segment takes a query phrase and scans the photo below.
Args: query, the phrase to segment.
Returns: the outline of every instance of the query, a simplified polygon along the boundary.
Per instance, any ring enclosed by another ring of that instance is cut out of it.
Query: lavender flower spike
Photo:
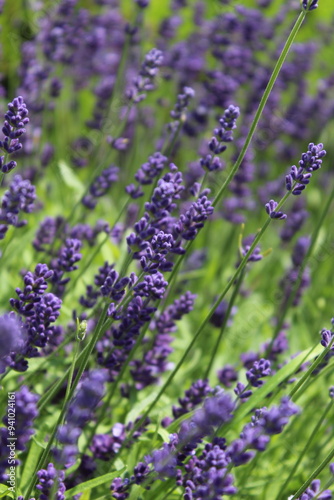
[[[302,8],[307,11],[311,11],[316,9],[317,7],[318,9],[318,0],[302,0]]]
[[[3,141],[0,141],[0,148],[8,155],[13,153],[21,149],[23,145],[19,142],[19,138],[26,132],[25,126],[29,121],[27,108],[22,97],[20,96],[15,98],[12,102],[8,104],[8,110],[5,115],[5,119],[2,131],[5,137]],[[16,168],[16,161],[11,161],[5,164],[5,156],[0,156],[0,171],[5,174]]]
[[[313,172],[321,168],[322,162],[322,158],[326,157],[326,152],[323,148],[322,142],[317,145],[309,143],[307,152],[302,154],[301,159],[299,162],[299,169],[294,164],[291,168],[290,173],[286,176],[285,181],[287,190],[292,192],[293,195],[300,195],[309,183]]]
[[[287,215],[280,211],[276,212],[275,209],[277,208],[278,204],[278,203],[273,200],[271,200],[265,205],[266,211],[271,218],[274,219],[286,219],[287,217]]]

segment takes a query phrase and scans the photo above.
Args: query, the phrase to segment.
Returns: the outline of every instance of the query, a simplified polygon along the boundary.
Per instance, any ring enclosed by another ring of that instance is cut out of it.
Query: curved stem
[[[304,448],[300,454],[294,465],[291,470],[278,495],[276,500],[282,500],[285,494],[285,490],[287,486],[293,477],[297,470],[299,465],[303,458],[306,454],[313,440],[317,434],[327,415],[331,409],[334,403],[334,400],[331,400],[326,407],[324,411],[314,428]]]
[[[221,342],[222,338],[230,316],[231,312],[239,291],[244,277],[245,271],[243,271],[240,276],[236,284],[231,298],[229,302],[227,310],[225,314],[221,328],[213,350],[205,373],[204,378],[205,379],[209,378],[210,373]]]
[[[284,305],[278,321],[271,341],[266,351],[266,356],[271,350],[274,342],[282,327],[288,311],[292,304],[300,285],[302,278],[303,274],[305,270],[309,260],[312,255],[314,248],[317,242],[320,230],[325,219],[329,211],[331,205],[334,198],[334,186],[327,200],[327,202],[322,212],[319,220],[312,235],[310,245],[299,269],[297,278],[294,284],[287,300]]]
[[[310,476],[299,489],[291,499],[291,500],[295,500],[299,498],[301,495],[308,487],[314,479],[318,477],[318,476],[325,467],[333,460],[334,456],[334,450],[331,450],[326,457],[322,462],[313,472]]]
[[[218,192],[212,206],[216,206],[221,199],[233,177],[239,168],[244,158],[252,139],[268,99],[276,81],[285,60],[300,28],[306,16],[306,11],[301,11],[292,29],[275,66],[272,74],[262,97],[254,118],[251,125],[243,147],[235,163],[222,186]]]

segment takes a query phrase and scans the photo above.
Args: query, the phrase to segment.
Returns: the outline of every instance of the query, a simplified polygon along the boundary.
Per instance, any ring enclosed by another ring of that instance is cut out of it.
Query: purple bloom
[[[225,365],[222,369],[218,371],[217,375],[219,380],[221,384],[228,388],[231,387],[232,383],[238,380],[238,374],[237,372],[233,366],[228,364],[229,365]]]
[[[152,463],[154,469],[158,474],[159,478],[172,477],[176,475],[176,469],[177,463],[176,454],[171,443],[164,443],[162,447],[158,450],[153,451],[152,455],[146,458],[146,463]]]
[[[134,291],[136,296],[143,297],[149,297],[153,299],[162,299],[168,284],[164,279],[163,275],[159,272],[158,272],[153,275],[149,275],[144,277],[143,281],[142,281],[134,287]]]
[[[49,269],[46,264],[37,264],[34,274],[30,271],[26,273],[23,279],[25,286],[23,290],[16,288],[16,292],[19,298],[17,299],[10,299],[10,303],[13,308],[17,310],[19,314],[27,317],[34,314],[32,310],[34,308],[34,304],[40,301],[48,286],[47,282],[53,275],[53,271]]]
[[[332,492],[329,490],[325,490],[321,492],[321,485],[320,480],[316,479],[311,482],[311,484],[305,491],[297,500],[312,500],[313,498],[317,498],[317,500],[332,500],[333,496],[332,497]]]
[[[0,240],[4,238],[9,225],[19,228],[25,226],[28,222],[25,220],[19,220],[19,216],[20,212],[31,213],[35,207],[34,203],[36,199],[35,187],[31,184],[29,180],[23,180],[20,175],[15,175],[10,184],[1,201],[0,214]]]
[[[246,376],[249,383],[254,387],[258,387],[262,385],[263,385],[263,381],[259,379],[271,375],[271,366],[270,361],[269,361],[265,359],[260,359],[259,361],[255,361],[251,369],[246,372]]]
[[[93,210],[97,204],[97,199],[105,195],[108,191],[113,183],[115,183],[118,179],[118,175],[119,169],[113,165],[111,166],[102,171],[102,172],[93,182],[89,189],[89,193],[83,197],[82,202],[89,209]]]
[[[128,487],[130,480],[127,478],[124,479],[120,478],[115,478],[112,483],[111,488],[112,497],[116,499],[117,500],[124,500],[129,497]]]
[[[195,91],[190,87],[184,87],[183,89],[183,93],[178,94],[177,98],[177,102],[174,107],[174,108],[170,113],[171,117],[175,120],[185,120],[185,116],[184,115],[186,111],[190,101],[195,95]]]
[[[0,148],[8,155],[20,150],[22,146],[18,139],[26,132],[25,127],[29,121],[27,108],[22,97],[20,96],[15,98],[12,102],[8,104],[8,110],[5,115],[5,119],[2,131],[5,137],[3,141],[0,141]],[[6,159],[6,156],[0,156],[0,170],[5,174],[9,172],[16,167],[16,161],[11,161],[5,163]]]
[[[234,391],[238,398],[243,399],[247,399],[252,395],[252,391],[250,390],[245,390],[246,388],[247,387],[243,384],[239,382],[238,382]]]
[[[333,338],[333,334],[330,330],[324,329],[321,332],[321,341],[320,343],[326,348],[330,345]]]
[[[214,155],[218,155],[224,152],[227,147],[224,143],[230,143],[233,139],[233,131],[236,127],[236,121],[239,116],[240,112],[238,107],[230,105],[225,111],[223,116],[219,119],[220,127],[214,130],[214,135],[208,145],[210,150]],[[221,170],[222,166],[221,160],[216,156],[209,154],[200,159],[200,165],[205,169],[209,171]]]
[[[22,386],[15,394],[15,399],[12,398],[8,400],[15,403],[15,425],[16,449],[23,452],[26,448],[26,444],[34,433],[33,426],[33,421],[38,415],[37,403],[39,396],[29,391],[28,386]],[[9,435],[7,427],[0,427],[0,480],[3,482],[7,481],[8,477],[5,472],[8,465],[8,441]],[[7,426],[9,425],[8,418],[7,416],[1,420]],[[16,460],[16,465],[19,465],[19,460]]]
[[[281,433],[283,429],[287,424],[291,416],[296,414],[299,412],[299,408],[293,403],[292,403],[288,397],[283,397],[279,406],[275,406],[269,409],[265,408],[256,411],[255,416],[252,420],[255,426],[261,426],[264,432],[268,435],[273,435]]]
[[[309,183],[313,172],[321,168],[322,160],[325,156],[326,152],[323,148],[322,142],[317,145],[309,143],[307,152],[302,154],[301,159],[299,162],[299,169],[294,164],[291,168],[290,173],[286,176],[285,181],[287,190],[292,192],[293,195],[300,195]]]
[[[94,416],[94,412],[97,406],[104,395],[104,384],[107,378],[106,372],[102,370],[93,370],[79,384],[73,399],[70,404],[67,412],[65,424],[58,429],[57,436],[58,441],[65,446],[60,449],[54,448],[53,453],[57,462],[67,467],[72,466],[78,453],[77,444],[78,439],[86,423]]]
[[[184,500],[191,500],[197,499],[201,500],[217,500],[227,496],[233,495],[237,493],[237,489],[233,485],[233,476],[228,473],[228,468],[229,460],[225,452],[225,441],[216,437],[212,443],[208,443],[199,457],[193,456],[185,466],[186,473],[177,481],[185,486],[185,491]]]
[[[276,212],[275,209],[277,208],[278,204],[278,203],[273,200],[271,200],[265,205],[266,211],[272,219],[286,219],[287,217],[287,215],[280,211]]]
[[[308,11],[315,10],[317,7],[318,9],[318,0],[302,0],[302,6],[304,10]],[[303,498],[302,500],[304,500]]]
[[[178,222],[173,225],[172,231],[175,239],[180,237],[186,240],[194,240],[199,230],[204,227],[204,223],[208,218],[213,213],[214,209],[210,200],[207,198],[208,190],[204,190],[199,196],[197,201],[193,202],[189,209],[185,213],[181,215]]]
[[[216,327],[221,328],[225,318],[228,307],[228,302],[224,300],[222,300],[215,310],[213,314],[210,319],[210,323]],[[235,315],[237,311],[237,307],[233,306],[231,312],[230,311],[230,316],[227,322],[227,326],[231,326],[233,322],[233,316]]]
[[[165,167],[167,162],[168,158],[159,152],[157,152],[150,156],[147,162],[142,165],[135,175],[135,178],[140,185],[150,185],[156,177],[158,177]]]
[[[220,426],[224,423],[232,419],[232,412],[234,409],[234,404],[230,395],[223,392],[216,396],[210,397],[205,400],[203,408],[199,409],[190,421],[195,424],[203,436],[211,434],[213,432],[213,428]]]
[[[10,365],[10,360],[9,356],[11,353],[18,354],[22,353],[26,340],[26,334],[23,323],[19,321],[19,320],[14,313],[13,313],[0,316],[0,373],[4,373],[6,366]]]
[[[51,500],[51,498],[57,500],[64,500],[65,498],[64,493],[66,489],[64,484],[65,474],[63,471],[57,471],[52,463],[49,463],[47,469],[48,470],[43,469],[38,471],[37,474],[39,482],[35,487],[41,492],[39,496],[40,500]],[[53,490],[55,482],[56,484],[56,491]]]
[[[135,367],[131,370],[131,374],[136,383],[136,388],[139,390],[149,385],[156,383],[159,379],[159,375],[170,368],[170,363],[168,363],[168,356],[174,351],[170,345],[173,339],[168,333],[176,331],[176,321],[180,320],[184,315],[189,313],[193,308],[195,296],[188,292],[176,300],[151,324],[151,329],[156,328],[158,333],[154,336],[153,346],[150,341],[150,349],[146,351],[142,359],[137,359],[131,362],[131,366]]]
[[[180,407],[173,406],[173,415],[175,419],[176,419],[185,414],[188,413],[197,407],[203,402],[206,397],[210,395],[213,391],[208,382],[208,380],[203,380],[199,379],[193,383],[189,389],[185,391],[185,396],[178,399]]]
[[[146,96],[145,92],[154,90],[155,86],[155,78],[158,72],[159,68],[162,64],[163,60],[163,53],[159,50],[154,47],[151,51],[146,54],[145,58],[138,76],[133,81],[134,86],[127,91],[127,97],[134,102],[138,103],[143,100]]]

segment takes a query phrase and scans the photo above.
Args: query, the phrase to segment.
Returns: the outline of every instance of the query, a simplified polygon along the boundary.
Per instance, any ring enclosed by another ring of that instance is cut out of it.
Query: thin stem
[[[295,500],[301,496],[302,494],[308,487],[311,483],[332,460],[333,460],[334,456],[334,450],[331,450],[326,457],[322,462],[313,472],[310,476],[299,489],[291,499],[291,500]]]
[[[89,358],[101,333],[108,308],[108,304],[107,303],[101,315],[95,331],[87,347],[87,349],[82,352],[83,356],[78,368],[78,372],[74,381],[70,389],[67,394],[67,400],[64,404],[61,411],[56,424],[52,432],[47,446],[40,458],[30,481],[25,498],[28,500],[31,493],[37,481],[36,475],[37,471],[43,467],[46,461],[55,437],[58,427],[63,420],[67,409],[67,404],[73,397],[75,390],[88,363]],[[73,364],[71,369],[73,368]]]
[[[151,411],[156,405],[167,388],[173,380],[195,344],[202,333],[217,307],[223,299],[235,281],[239,276],[247,264],[248,260],[265,231],[269,225],[272,219],[269,216],[265,223],[255,238],[249,250],[241,262],[233,276],[227,284],[208,314],[198,329],[189,345],[187,347],[178,363],[159,392],[142,417],[134,426],[130,433],[129,440],[132,435],[142,424]],[[287,195],[284,198],[286,199]]]
[[[282,327],[287,313],[292,304],[300,285],[304,271],[311,256],[318,239],[319,233],[323,223],[328,213],[334,197],[334,186],[327,200],[327,202],[322,212],[319,220],[312,235],[310,245],[299,269],[297,279],[293,285],[287,301],[286,301],[284,305],[278,321],[271,341],[266,351],[267,355],[271,350],[274,342]]]
[[[326,407],[325,410],[316,424],[304,448],[295,463],[291,470],[278,495],[276,500],[280,500],[284,498],[286,488],[289,483],[295,474],[298,468],[300,463],[307,452],[312,442],[319,431],[327,415],[331,409],[334,403],[332,399]]]
[[[334,341],[334,336],[329,346],[325,348],[323,352],[318,356],[308,369],[303,376],[292,390],[289,395],[289,398],[295,400],[299,397],[300,394],[298,392],[305,382],[311,375],[317,367],[318,367],[330,350],[332,345]]]
[[[243,271],[240,275],[239,279],[235,286],[232,296],[229,302],[227,310],[225,314],[221,328],[213,350],[205,373],[204,378],[205,379],[209,378],[210,373],[221,342],[222,338],[230,316],[231,312],[239,291],[244,277],[245,272]]]
[[[221,199],[227,188],[230,182],[239,168],[244,158],[252,139],[268,99],[285,60],[300,28],[306,16],[306,11],[301,11],[293,27],[275,66],[272,74],[262,97],[254,118],[251,125],[243,147],[235,163],[222,186],[218,192],[213,203],[214,208]]]

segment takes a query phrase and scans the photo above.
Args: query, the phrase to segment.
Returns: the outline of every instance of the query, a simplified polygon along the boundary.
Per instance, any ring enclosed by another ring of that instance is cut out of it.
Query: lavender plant
[[[0,9],[3,67],[0,77],[0,105],[4,119],[1,141],[0,267],[1,271],[0,334],[1,423],[0,432],[0,497],[23,500],[79,499],[222,500],[229,497],[250,499],[332,499],[334,458],[332,434],[334,329],[332,284],[334,240],[330,216],[334,195],[331,164],[333,153],[334,82],[331,56],[333,6],[315,0],[258,0],[216,1],[169,0],[166,4],[152,0],[60,0],[55,3],[4,2]]]

